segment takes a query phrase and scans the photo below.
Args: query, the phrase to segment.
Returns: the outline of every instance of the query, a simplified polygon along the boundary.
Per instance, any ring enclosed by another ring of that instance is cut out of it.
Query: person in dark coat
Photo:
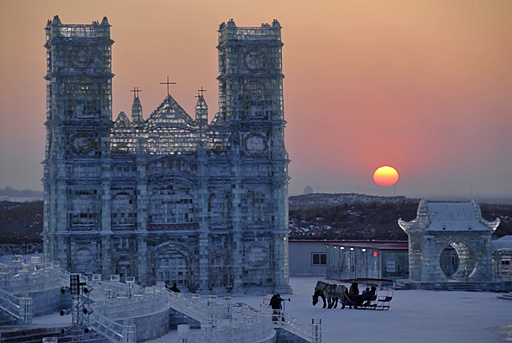
[[[276,294],[274,295],[273,295],[270,301],[270,305],[273,310],[274,315],[272,318],[273,321],[277,321],[281,311],[282,307],[282,302],[285,301],[281,298],[280,294]]]
[[[356,304],[359,304],[359,292],[358,283],[354,282],[355,283],[352,283],[349,289],[349,296],[353,303]],[[354,308],[357,308],[356,305],[354,305]],[[349,306],[350,308],[352,307],[350,306]]]
[[[178,288],[176,283],[173,283],[173,286],[168,289],[174,292],[181,292],[179,288]]]

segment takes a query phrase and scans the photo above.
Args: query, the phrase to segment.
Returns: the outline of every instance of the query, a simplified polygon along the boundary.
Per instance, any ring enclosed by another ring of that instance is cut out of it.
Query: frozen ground
[[[322,309],[319,304],[312,306],[312,294],[317,278],[291,278],[290,282],[293,289],[293,295],[283,295],[283,298],[290,298],[291,302],[285,301],[285,311],[305,323],[311,323],[312,318],[322,320],[322,343],[346,342],[355,343],[361,342],[398,343],[445,343],[482,343],[512,341],[512,301],[498,298],[499,293],[485,292],[403,290],[395,292],[389,311],[378,311],[346,309]],[[61,317],[57,314],[35,318],[33,322],[41,324],[70,323],[70,316]],[[263,301],[263,296],[245,296],[243,297],[233,297],[232,302],[244,302],[258,309]],[[177,332],[174,331],[150,343],[170,343],[177,342]]]
[[[291,302],[285,301],[285,311],[305,323],[311,323],[311,319],[322,319],[322,343],[346,342],[355,343],[363,342],[396,343],[406,342],[425,343],[480,343],[512,341],[512,301],[498,298],[499,293],[485,292],[403,290],[395,292],[389,311],[376,311],[347,309],[322,309],[320,304],[312,307],[312,294],[317,278],[292,278],[289,281],[293,289],[293,295],[283,295],[283,298],[290,298]],[[42,325],[71,324],[71,315],[62,317],[57,313],[51,315],[34,318],[34,323]],[[258,309],[263,302],[263,296],[244,296],[242,297],[233,297],[232,302],[244,302]],[[177,332],[173,331],[168,334],[150,343],[170,343],[177,342]],[[2,256],[0,262],[8,262],[12,260],[12,256]]]
[[[512,301],[497,298],[498,293],[484,292],[401,290],[395,292],[389,311],[376,311],[347,309],[324,309],[317,305],[312,307],[312,294],[317,278],[291,278],[290,282],[293,289],[293,295],[283,295],[283,299],[289,297],[291,301],[285,303],[285,311],[305,323],[311,323],[312,318],[322,320],[322,343],[349,342],[412,343],[480,343],[497,342],[512,341]],[[254,307],[259,307],[262,302],[262,296],[233,297],[233,302],[245,302]],[[177,333],[173,332],[161,338],[150,342],[154,343],[162,343],[177,342]]]

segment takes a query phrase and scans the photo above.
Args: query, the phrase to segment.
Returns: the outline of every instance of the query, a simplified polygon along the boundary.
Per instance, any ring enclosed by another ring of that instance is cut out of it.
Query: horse
[[[337,305],[336,284],[330,284],[323,281],[318,281],[315,287],[313,298],[313,306],[318,302],[318,297],[321,297],[323,301],[323,308],[329,308],[336,307]]]
[[[338,298],[342,305],[341,309],[344,309],[346,305],[347,305],[351,306],[356,304],[351,300],[351,299],[349,295],[347,287],[343,285],[338,285],[336,284],[334,288],[335,289],[331,291],[331,293],[336,300],[336,304],[334,306],[335,309],[337,306]]]
[[[327,298],[329,294],[326,290],[329,286],[329,284],[325,282],[321,281],[317,281],[314,291],[313,298],[313,306],[315,306],[316,305],[318,301],[318,297],[321,297],[323,301],[323,308],[326,308],[327,304],[326,305],[326,298]],[[327,302],[330,306],[331,299],[330,300],[329,297]]]
[[[341,300],[343,310],[346,304],[353,304],[348,294],[348,290],[344,285],[330,284],[322,281],[318,281],[315,287],[313,298],[313,307],[318,303],[318,297],[321,297],[323,301],[323,308],[336,308],[338,303],[338,296]]]

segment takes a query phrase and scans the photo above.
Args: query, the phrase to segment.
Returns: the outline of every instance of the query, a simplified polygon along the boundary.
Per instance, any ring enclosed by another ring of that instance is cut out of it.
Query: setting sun
[[[381,186],[390,186],[394,185],[398,181],[399,177],[397,170],[392,167],[388,166],[382,166],[377,169],[373,174],[373,178],[376,183]]]

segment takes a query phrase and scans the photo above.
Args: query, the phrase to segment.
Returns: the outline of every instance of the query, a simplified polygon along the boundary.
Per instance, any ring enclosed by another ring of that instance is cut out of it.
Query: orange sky
[[[285,90],[286,143],[292,162],[290,166],[290,194],[300,194],[307,185],[320,192],[354,192],[374,194],[417,196],[512,196],[512,43],[512,0],[413,0],[323,0],[319,1],[239,0],[90,0],[86,1],[52,0],[1,0],[0,9],[0,187],[41,189],[45,108],[45,69],[44,28],[47,20],[58,14],[63,23],[89,23],[107,16],[113,29],[114,115],[131,109],[132,88],[136,86],[143,90],[140,96],[146,118],[166,95],[166,87],[160,85],[168,75],[176,84],[170,93],[191,114],[198,88],[205,87],[211,118],[217,110],[217,30],[220,23],[231,18],[240,26],[256,26],[277,18],[283,27]],[[391,165],[399,171],[400,179],[395,187],[383,188],[372,181],[373,170],[382,165]]]

